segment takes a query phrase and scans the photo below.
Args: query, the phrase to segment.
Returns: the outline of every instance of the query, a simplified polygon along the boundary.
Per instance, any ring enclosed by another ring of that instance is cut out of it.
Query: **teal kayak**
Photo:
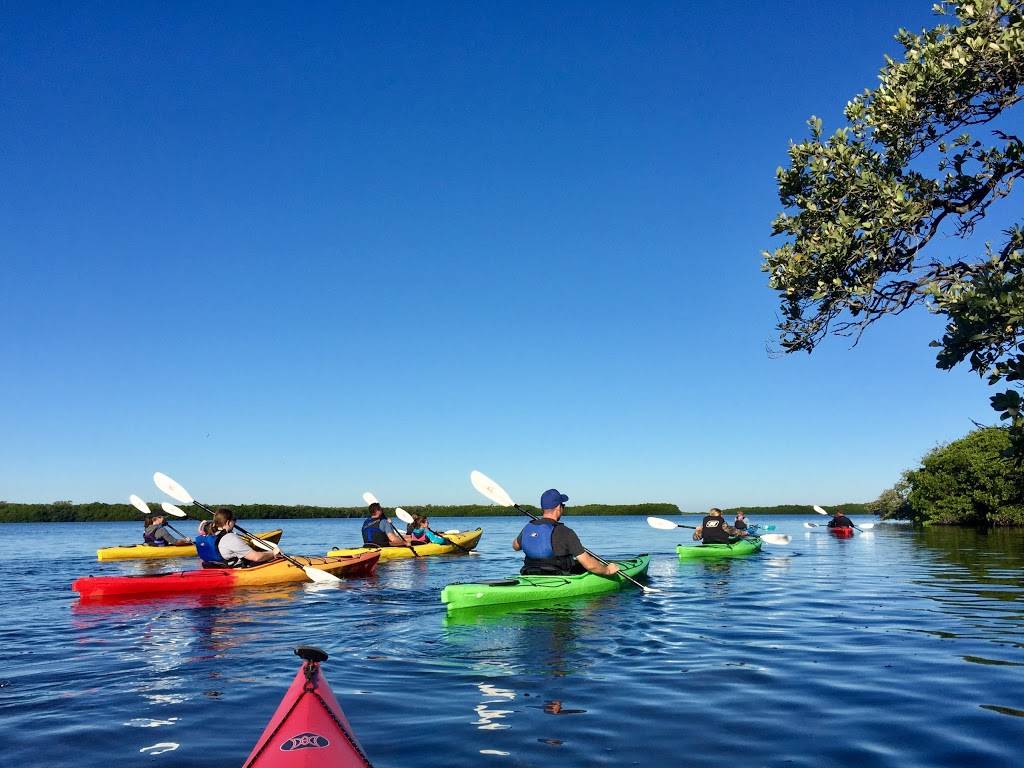
[[[760,551],[762,544],[760,538],[752,536],[746,538],[738,539],[728,544],[705,544],[677,545],[677,553],[680,560],[703,559],[714,559],[749,556]]]
[[[550,600],[617,591],[624,588],[638,589],[618,576],[605,577],[589,573],[575,575],[527,576],[521,575],[498,581],[450,584],[441,591],[441,602],[447,604],[448,611],[482,606]],[[631,559],[613,561],[618,563],[623,573],[635,578],[645,575],[651,558],[646,553]]]

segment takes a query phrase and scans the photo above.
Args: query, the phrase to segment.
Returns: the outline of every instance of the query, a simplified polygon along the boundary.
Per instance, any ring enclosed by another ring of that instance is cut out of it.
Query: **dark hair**
[[[223,528],[226,524],[235,520],[235,516],[233,511],[227,508],[220,508],[216,510],[213,521],[217,528]]]
[[[152,523],[152,515],[148,514],[143,518],[143,523],[144,527],[148,528]]]
[[[378,511],[382,511],[381,503],[377,502],[372,502],[368,507],[368,511],[371,515]]]

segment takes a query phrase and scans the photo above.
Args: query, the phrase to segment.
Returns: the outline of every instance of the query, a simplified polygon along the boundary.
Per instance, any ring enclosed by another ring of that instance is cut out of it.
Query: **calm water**
[[[479,555],[384,563],[376,576],[325,590],[302,586],[108,606],[80,605],[68,585],[78,575],[164,569],[193,561],[96,563],[96,546],[131,542],[140,527],[127,523],[0,526],[3,581],[0,639],[0,736],[4,765],[37,766],[228,766],[241,764],[298,667],[291,648],[304,643],[320,645],[332,655],[324,670],[363,744],[377,766],[723,766],[1019,766],[1024,764],[1024,533],[941,530],[922,532],[887,524],[847,542],[801,528],[802,518],[765,520],[794,535],[790,547],[768,547],[756,558],[711,564],[677,562],[673,546],[689,537],[650,529],[641,518],[569,518],[586,545],[609,557],[651,551],[650,583],[664,592],[646,597],[631,591],[550,607],[448,622],[437,594],[444,583],[507,576],[519,566],[508,544],[523,523],[517,518],[433,520],[438,529],[485,526]],[[358,521],[283,521],[285,551],[316,553],[357,540]]]

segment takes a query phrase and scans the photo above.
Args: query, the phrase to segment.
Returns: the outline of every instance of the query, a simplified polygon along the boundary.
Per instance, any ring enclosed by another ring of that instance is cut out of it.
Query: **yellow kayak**
[[[380,551],[380,562],[387,560],[459,553],[474,549],[477,545],[482,534],[482,527],[474,530],[457,533],[443,534],[453,544],[439,544],[429,543],[404,547],[400,546],[379,547],[375,546],[366,546],[355,548],[335,548],[327,553],[329,557],[347,556],[356,555],[372,551]]]
[[[101,561],[131,559],[190,557],[197,556],[196,548],[194,544],[178,546],[157,546],[142,544],[108,547],[97,549],[97,559]],[[278,543],[283,533],[282,528],[271,531],[255,534],[260,538],[273,543]],[[242,539],[249,539],[243,535]]]

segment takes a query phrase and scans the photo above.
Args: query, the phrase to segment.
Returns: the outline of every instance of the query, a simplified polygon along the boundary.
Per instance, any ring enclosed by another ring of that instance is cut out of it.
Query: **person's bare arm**
[[[512,546],[513,550],[517,551],[521,551],[521,546],[518,537],[513,541]]]
[[[584,552],[576,557],[576,561],[588,571],[594,574],[608,576],[612,575],[619,570],[619,566],[615,563],[604,564],[588,552]]]

